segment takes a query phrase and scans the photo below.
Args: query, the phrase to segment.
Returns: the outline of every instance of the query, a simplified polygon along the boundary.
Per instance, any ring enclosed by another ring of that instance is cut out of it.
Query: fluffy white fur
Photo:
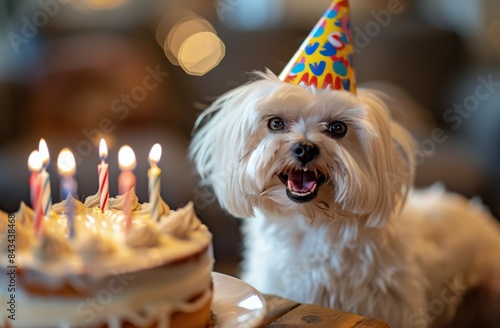
[[[284,83],[271,73],[257,73],[259,78],[220,97],[198,120],[199,127],[191,146],[191,155],[198,171],[205,182],[212,185],[221,206],[234,216],[244,219],[245,256],[242,278],[264,293],[276,294],[301,302],[313,303],[355,313],[382,318],[395,328],[416,327],[440,327],[453,317],[457,306],[467,291],[500,272],[500,230],[494,219],[485,211],[457,195],[448,194],[438,186],[425,191],[413,191],[413,140],[406,130],[391,119],[388,109],[373,92],[359,89],[357,96],[344,91],[321,90]],[[306,165],[307,169],[322,171],[328,178],[312,201],[297,203],[288,198],[285,186],[278,177],[279,172],[304,168],[292,151],[293,144],[306,141],[315,144],[320,154]],[[327,124],[336,121],[343,121],[349,129],[344,138],[333,138],[324,132]],[[269,130],[267,121],[273,117],[281,117],[287,124],[287,130],[276,133]]]

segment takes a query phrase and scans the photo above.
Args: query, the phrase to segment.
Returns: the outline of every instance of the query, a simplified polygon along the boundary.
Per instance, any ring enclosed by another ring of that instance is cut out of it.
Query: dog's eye
[[[268,122],[268,126],[269,130],[274,131],[284,131],[286,127],[284,122],[283,119],[282,119],[278,117],[272,117]]]
[[[346,124],[340,121],[336,121],[329,124],[328,124],[326,132],[329,134],[334,138],[343,138],[346,134],[348,129]]]

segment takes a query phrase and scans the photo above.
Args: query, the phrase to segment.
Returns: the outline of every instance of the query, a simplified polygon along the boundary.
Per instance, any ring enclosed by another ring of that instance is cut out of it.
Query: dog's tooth
[[[306,172],[310,169],[307,168],[303,168],[303,171]]]

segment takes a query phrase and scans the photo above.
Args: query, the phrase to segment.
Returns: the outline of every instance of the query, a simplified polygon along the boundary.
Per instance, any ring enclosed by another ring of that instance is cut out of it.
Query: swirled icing
[[[193,202],[189,202],[186,206],[176,211],[171,211],[168,216],[162,216],[159,226],[160,231],[165,234],[170,234],[179,238],[185,238],[189,232],[195,231],[200,228],[201,224],[195,214]]]
[[[141,209],[141,205],[139,202],[138,198],[135,193],[135,189],[133,187],[131,190],[126,193],[122,195],[120,195],[115,198],[110,198],[109,202],[110,206],[110,209],[120,210],[124,210],[124,205],[127,197],[130,197],[131,207],[132,211],[137,211]]]
[[[9,225],[9,216],[7,213],[0,211],[0,235],[2,235],[0,242],[0,249],[7,251],[9,246],[10,245],[14,244],[16,252],[27,250],[29,246],[33,243],[33,229],[31,226],[33,219],[33,211],[22,202],[17,213],[13,215],[14,222],[10,229],[8,229]],[[9,241],[9,239],[13,240],[13,243]]]
[[[159,233],[157,228],[149,221],[145,221],[142,225],[135,225],[130,232],[126,237],[126,243],[129,247],[134,248],[153,247],[158,245],[159,239]]]
[[[67,198],[63,201],[59,203],[57,203],[52,206],[52,211],[58,214],[59,215],[67,213],[69,204],[73,204],[74,209],[74,213],[80,213],[84,211],[85,210],[85,206],[79,201],[74,198],[73,198],[71,194],[69,194]]]
[[[171,211],[170,207],[166,204],[162,198],[160,196],[160,203],[159,201],[160,211],[160,216],[164,216],[169,215],[169,214]],[[139,212],[142,215],[147,215],[150,213],[151,205],[150,203],[143,203]]]
[[[84,206],[87,208],[93,208],[99,206],[100,206],[100,197],[99,193],[97,193],[93,195],[87,197],[84,202]]]
[[[15,214],[17,224],[18,223],[26,225],[33,225],[34,217],[34,211],[23,202],[21,202],[20,206],[17,212]]]

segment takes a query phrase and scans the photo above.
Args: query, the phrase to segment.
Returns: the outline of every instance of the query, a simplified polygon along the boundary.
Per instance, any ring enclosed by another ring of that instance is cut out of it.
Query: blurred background
[[[71,147],[77,162],[78,195],[82,199],[96,193],[98,185],[97,166],[99,162],[98,141],[102,136],[108,142],[111,196],[116,195],[118,173],[117,153],[121,145],[128,144],[134,149],[137,159],[137,193],[141,202],[148,201],[147,188],[148,153],[154,143],[159,142],[163,147],[163,155],[159,165],[162,169],[162,196],[174,209],[193,199],[198,215],[213,233],[217,271],[237,275],[241,249],[239,221],[222,213],[209,189],[198,187],[197,178],[186,156],[193,124],[200,111],[222,93],[247,81],[249,72],[269,68],[278,75],[329,4],[330,0],[166,0],[159,1],[115,0],[0,0],[0,180],[0,209],[9,212],[16,211],[21,200],[29,204],[28,168],[27,158],[43,136],[47,142],[51,156],[50,172],[54,203],[60,200],[56,158],[62,147]],[[500,218],[500,11],[500,0],[351,0],[356,71],[359,85],[384,90],[395,99],[395,115],[419,140],[421,148],[415,155],[418,164],[416,183],[420,188],[440,181],[449,189],[470,197],[477,196]]]

